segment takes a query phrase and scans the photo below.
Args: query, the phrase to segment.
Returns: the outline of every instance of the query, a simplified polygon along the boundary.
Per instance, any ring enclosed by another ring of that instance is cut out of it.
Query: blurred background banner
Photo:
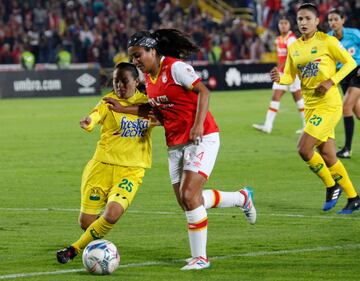
[[[204,84],[212,90],[232,90],[255,89],[271,88],[272,84],[270,77],[269,72],[276,64],[261,64],[253,63],[249,64],[229,63],[225,64],[213,64],[195,65],[194,68],[201,78]]]
[[[38,70],[0,71],[0,98],[38,97],[74,96],[100,95],[100,70],[95,68],[93,69],[70,69]]]

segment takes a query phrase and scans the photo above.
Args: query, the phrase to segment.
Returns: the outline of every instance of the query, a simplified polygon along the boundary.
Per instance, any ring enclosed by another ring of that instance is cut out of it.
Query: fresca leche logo
[[[308,78],[317,76],[319,70],[319,66],[321,59],[317,59],[313,61],[303,66],[302,67],[299,63],[297,66],[301,74],[302,78]]]
[[[123,137],[144,137],[149,127],[149,121],[143,119],[129,120],[128,121],[126,117],[123,117],[120,122],[120,136]]]

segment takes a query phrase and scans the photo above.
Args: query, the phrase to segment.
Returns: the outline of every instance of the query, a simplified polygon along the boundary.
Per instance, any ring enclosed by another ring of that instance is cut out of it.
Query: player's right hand
[[[273,67],[275,68],[271,69],[270,73],[270,77],[272,81],[273,82],[274,82],[278,83],[280,80],[280,75],[279,71],[277,67]]]
[[[87,128],[91,122],[91,118],[88,116],[83,118],[82,118],[79,123],[80,123],[80,127],[84,129],[88,129]]]

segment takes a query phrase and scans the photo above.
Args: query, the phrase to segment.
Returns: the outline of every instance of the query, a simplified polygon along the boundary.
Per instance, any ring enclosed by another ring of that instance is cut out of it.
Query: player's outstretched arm
[[[85,116],[87,117],[82,118],[79,123],[81,128],[88,131],[89,129],[89,125],[90,125],[92,120],[91,119],[89,116]]]

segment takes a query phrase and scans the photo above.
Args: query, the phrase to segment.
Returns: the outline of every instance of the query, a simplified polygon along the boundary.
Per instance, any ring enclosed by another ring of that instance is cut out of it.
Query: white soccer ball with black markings
[[[115,245],[111,241],[101,239],[93,241],[87,245],[83,252],[82,259],[85,269],[92,274],[101,275],[107,275],[112,273],[118,268],[120,261],[120,255]]]

